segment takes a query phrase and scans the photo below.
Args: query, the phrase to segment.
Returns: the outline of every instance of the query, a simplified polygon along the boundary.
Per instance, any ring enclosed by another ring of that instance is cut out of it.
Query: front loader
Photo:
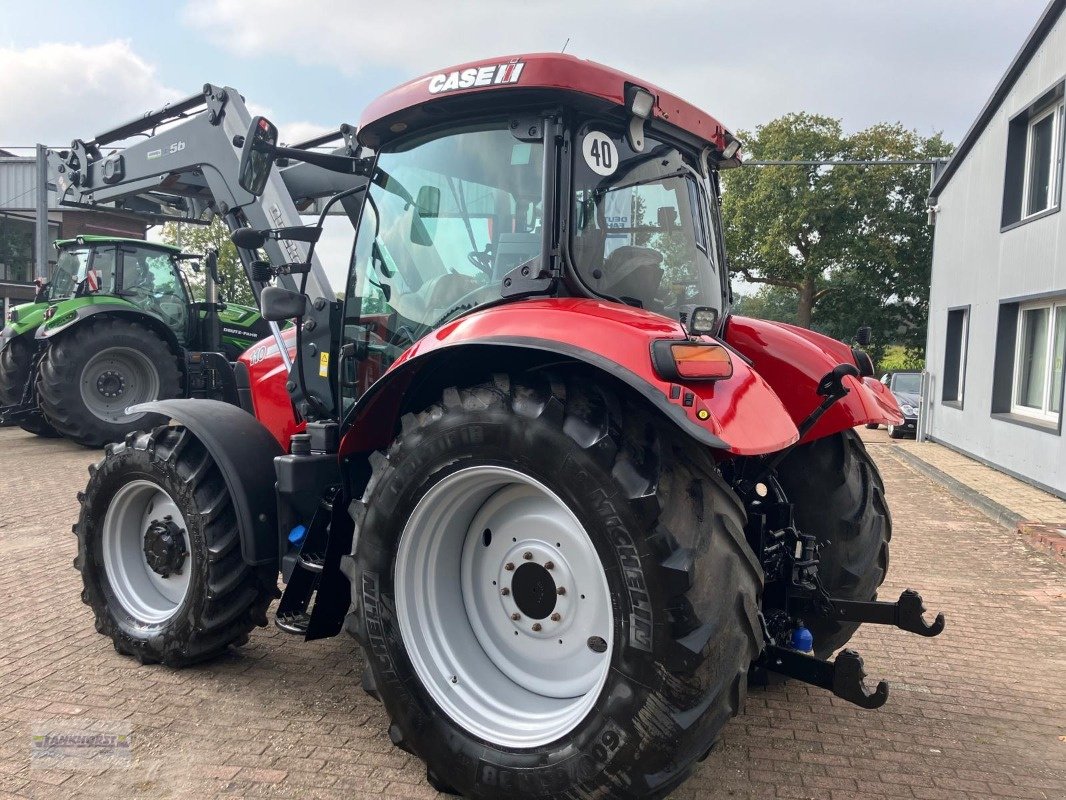
[[[35,302],[14,307],[0,336],[0,424],[17,425],[40,435],[61,435],[90,447],[121,439],[127,432],[160,423],[160,416],[124,413],[127,406],[169,397],[214,398],[236,403],[247,391],[246,370],[235,360],[249,345],[273,334],[280,347],[280,329],[262,318],[257,308],[219,302],[214,254],[205,254],[205,299],[195,301],[183,266],[194,257],[162,244],[114,237],[82,236],[57,242],[58,261],[50,281],[39,286]],[[300,226],[300,209],[359,182],[304,164],[270,175],[260,194],[247,193],[239,185],[240,154],[231,141],[251,120],[240,95],[233,89],[206,85],[203,92],[61,150],[48,151],[49,176],[63,205],[134,213],[153,224],[169,221],[203,224],[220,215],[230,228]],[[306,243],[273,240],[254,250],[241,250],[241,259],[257,299],[270,265],[307,261]],[[312,258],[307,268],[312,290],[327,295],[330,285],[318,261]],[[345,136],[343,130],[296,146],[303,151]],[[125,148],[108,148],[136,136],[135,143]]]
[[[260,298],[265,319],[296,322],[275,345],[266,341],[245,353],[254,415],[223,402],[168,400],[136,406],[171,423],[128,435],[92,471],[75,529],[86,604],[119,653],[176,667],[218,655],[265,623],[280,578],[286,587],[273,616],[278,628],[311,641],[348,631],[363,648],[363,688],[384,704],[391,742],[424,760],[433,787],[472,798],[655,798],[678,788],[744,702],[750,675],[770,670],[809,683],[868,709],[887,701],[888,684],[866,687],[861,656],[844,646],[860,623],[886,624],[927,636],[939,634],[945,621],[925,622],[921,597],[909,590],[895,603],[875,599],[888,567],[891,520],[877,468],[852,428],[901,418],[893,397],[862,379],[868,356],[811,331],[732,314],[719,214],[719,170],[739,166],[739,141],[717,120],[663,89],[601,65],[558,54],[533,54],[462,65],[418,78],[380,97],[363,113],[355,153],[313,156],[315,166],[367,181],[338,194],[357,229],[342,300],[301,285],[265,287]],[[257,117],[239,139],[242,188],[260,192],[277,164],[305,158],[278,144],[272,123]],[[251,228],[232,236],[242,249],[278,238],[314,241],[316,232]],[[271,274],[306,274],[295,262]]]

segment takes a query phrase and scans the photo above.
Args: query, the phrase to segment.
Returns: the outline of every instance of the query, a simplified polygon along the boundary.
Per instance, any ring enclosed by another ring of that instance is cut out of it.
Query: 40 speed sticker
[[[589,131],[582,139],[582,151],[585,162],[593,172],[602,176],[612,175],[618,168],[618,151],[613,141],[607,134],[600,131]]]

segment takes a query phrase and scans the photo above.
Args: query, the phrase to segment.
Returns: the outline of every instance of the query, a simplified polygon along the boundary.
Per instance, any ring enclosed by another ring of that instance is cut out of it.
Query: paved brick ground
[[[357,688],[362,660],[347,637],[306,645],[272,629],[255,631],[248,645],[216,663],[179,672],[160,667],[138,667],[94,632],[89,611],[78,601],[80,583],[72,568],[74,493],[85,484],[85,467],[96,455],[61,442],[36,440],[17,431],[0,430],[0,795],[36,797],[433,797],[418,761],[390,746],[382,709]],[[891,701],[879,711],[865,712],[796,683],[751,692],[746,714],[729,724],[719,747],[675,796],[687,800],[718,798],[943,798],[976,797],[1062,798],[1066,791],[1066,570],[886,453],[886,444],[870,444],[885,474],[896,523],[892,566],[885,597],[911,585],[922,590],[929,606],[948,613],[947,632],[933,641],[882,629],[864,629],[855,640],[872,675],[893,680]],[[49,720],[84,725],[96,721],[133,727],[132,767],[89,773],[29,767],[30,730]]]

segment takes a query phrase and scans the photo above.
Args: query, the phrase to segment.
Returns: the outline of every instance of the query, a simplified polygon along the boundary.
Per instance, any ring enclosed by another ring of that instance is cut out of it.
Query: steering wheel
[[[490,252],[491,244],[487,244],[484,251],[473,250],[468,253],[468,261],[475,267],[484,273],[489,274],[493,267],[493,254]]]

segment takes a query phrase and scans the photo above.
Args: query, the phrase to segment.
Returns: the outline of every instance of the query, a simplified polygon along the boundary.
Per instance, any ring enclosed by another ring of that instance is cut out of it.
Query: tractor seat
[[[604,262],[603,274],[598,291],[617,297],[629,297],[639,300],[646,306],[658,293],[664,272],[662,265],[662,255],[659,251],[645,247],[625,245],[613,250]]]

